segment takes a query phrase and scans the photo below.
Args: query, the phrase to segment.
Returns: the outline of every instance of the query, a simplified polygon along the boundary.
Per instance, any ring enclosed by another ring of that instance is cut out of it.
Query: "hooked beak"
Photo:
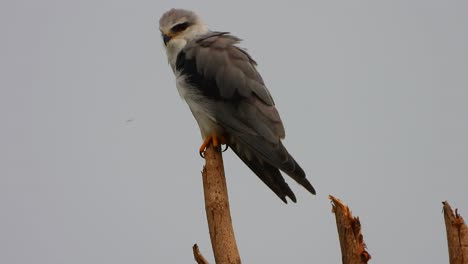
[[[164,34],[162,34],[163,39],[165,47],[166,45],[167,47],[167,43],[171,40],[172,37],[168,35]]]

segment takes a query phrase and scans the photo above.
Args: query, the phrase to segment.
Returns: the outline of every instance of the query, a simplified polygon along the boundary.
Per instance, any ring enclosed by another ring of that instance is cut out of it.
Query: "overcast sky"
[[[99,1],[2,0],[0,9],[0,263],[10,264],[193,263],[191,249],[193,243],[198,243],[203,254],[213,263],[204,208],[201,171],[204,160],[199,157],[198,148],[201,143],[198,127],[185,103],[179,98],[158,30],[159,16],[173,6],[196,10],[213,30],[229,31],[245,40],[242,44],[258,62],[260,71],[275,100],[286,128],[285,145],[305,170],[318,194],[314,197],[288,178],[291,187],[298,197],[298,203],[285,205],[230,151],[224,154],[233,221],[239,249],[244,263],[341,263],[341,258],[334,216],[327,195],[332,194],[342,199],[362,221],[364,238],[375,263],[448,263],[448,257],[441,201],[448,200],[468,219],[468,1],[379,1],[367,0],[283,2],[221,1]]]

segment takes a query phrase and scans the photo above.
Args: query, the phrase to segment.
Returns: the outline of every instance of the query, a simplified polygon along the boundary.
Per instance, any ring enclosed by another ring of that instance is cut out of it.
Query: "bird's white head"
[[[179,45],[185,46],[186,43],[200,35],[206,34],[209,30],[197,14],[191,11],[182,9],[171,9],[162,15],[159,21],[159,28],[162,34],[162,37],[166,48],[170,48],[170,46],[181,46]]]

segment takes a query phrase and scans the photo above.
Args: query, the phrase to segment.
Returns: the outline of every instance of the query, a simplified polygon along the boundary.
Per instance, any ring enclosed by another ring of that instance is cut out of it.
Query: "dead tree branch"
[[[218,264],[240,264],[241,261],[236,242],[232,225],[227,189],[222,156],[220,149],[209,145],[205,152],[205,165],[202,172],[206,214],[215,261]]]
[[[457,209],[455,209],[455,214],[447,201],[443,202],[443,203],[443,209],[447,236],[450,264],[468,264],[468,231],[467,226],[462,217],[458,213]]]
[[[199,264],[209,264],[207,260],[204,258],[199,249],[197,244],[194,244],[192,248],[193,249],[193,253],[195,261]]]
[[[342,254],[342,264],[366,264],[371,258],[370,254],[366,251],[366,247],[361,230],[360,222],[358,217],[353,217],[349,208],[338,199],[330,195],[329,197],[332,202],[332,210],[335,214],[336,218],[337,226]]]

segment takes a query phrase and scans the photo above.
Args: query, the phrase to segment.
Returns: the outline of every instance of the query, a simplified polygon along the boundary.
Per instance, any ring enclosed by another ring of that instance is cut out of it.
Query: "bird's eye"
[[[189,25],[189,23],[187,22],[182,22],[184,23],[180,23],[172,27],[171,30],[173,32],[180,32],[185,30]]]

